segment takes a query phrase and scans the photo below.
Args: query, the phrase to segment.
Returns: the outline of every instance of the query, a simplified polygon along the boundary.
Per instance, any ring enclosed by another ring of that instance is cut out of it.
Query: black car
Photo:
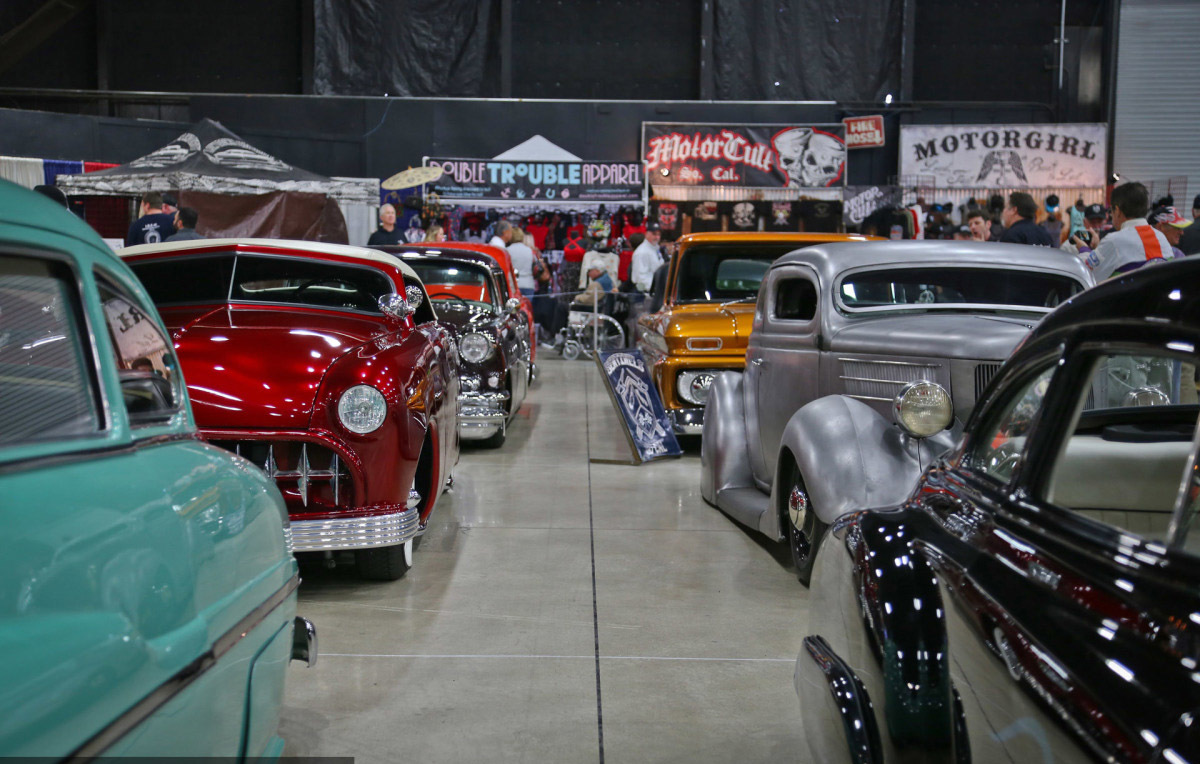
[[[525,398],[530,378],[528,325],[517,298],[506,297],[504,274],[494,259],[477,253],[428,245],[377,247],[401,258],[418,273],[436,309],[439,320],[452,328],[461,360],[459,386],[459,431],[461,439],[487,447],[499,447],[506,439],[507,427]]]
[[[812,761],[940,761],[955,762],[1132,761],[1200,761],[1200,531],[1190,532],[1200,504],[1197,368],[1200,343],[1200,258],[1151,266],[1080,294],[1046,317],[998,373],[973,411],[960,444],[925,473],[908,501],[899,507],[869,510],[842,517],[827,532],[812,580],[807,637],[797,660],[795,683]]]

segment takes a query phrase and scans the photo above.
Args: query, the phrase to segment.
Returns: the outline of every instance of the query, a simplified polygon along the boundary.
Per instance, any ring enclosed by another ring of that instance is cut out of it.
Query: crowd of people
[[[1064,210],[1057,195],[1049,195],[1040,204],[1027,192],[1014,192],[1005,197],[993,196],[985,208],[971,199],[960,212],[960,223],[953,222],[950,204],[930,206],[923,238],[1005,242],[1057,248],[1079,256],[1099,281],[1137,268],[1147,263],[1200,253],[1200,226],[1191,225],[1200,215],[1200,194],[1194,198],[1191,219],[1186,218],[1175,208],[1173,197],[1165,196],[1151,203],[1148,189],[1141,183],[1131,182],[1116,186],[1111,193],[1111,205],[1087,204],[1081,198]]]

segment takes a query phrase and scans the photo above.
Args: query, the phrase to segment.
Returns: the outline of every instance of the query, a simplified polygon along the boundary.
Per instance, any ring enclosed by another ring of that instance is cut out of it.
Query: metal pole
[[[1063,86],[1065,49],[1065,30],[1066,0],[1062,0],[1061,5],[1059,44],[1058,91],[1059,89],[1059,105],[1061,110],[1061,93]]]
[[[598,288],[594,293],[593,320],[594,335],[593,344],[593,353],[599,356],[598,332],[599,334],[598,306],[600,291]]]

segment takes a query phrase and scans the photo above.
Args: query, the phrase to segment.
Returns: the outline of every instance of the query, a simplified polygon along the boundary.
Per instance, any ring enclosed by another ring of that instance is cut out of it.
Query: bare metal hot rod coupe
[[[1052,249],[991,243],[907,241],[812,246],[780,257],[769,269],[759,290],[744,372],[722,372],[713,383],[703,419],[702,496],[741,523],[790,545],[801,582],[809,582],[815,543],[829,523],[847,512],[899,502],[908,494],[922,470],[954,441],[946,423],[965,419],[988,380],[1037,321],[1052,308],[1090,285],[1090,277],[1078,258]]]
[[[795,678],[810,761],[829,762],[1195,762],[1200,760],[1200,634],[1200,529],[1200,452],[1196,374],[1200,358],[1200,260],[1191,258],[1144,268],[1086,291],[1044,319],[997,374],[966,424],[964,437],[893,504],[851,514],[834,522],[821,543],[809,596],[808,634],[798,655]]]

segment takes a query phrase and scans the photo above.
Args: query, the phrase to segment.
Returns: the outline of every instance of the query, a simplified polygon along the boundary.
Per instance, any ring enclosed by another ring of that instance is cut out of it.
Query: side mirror
[[[507,300],[504,305],[505,309],[508,313],[515,313],[521,308],[521,301],[517,298],[514,297]]]
[[[402,320],[412,315],[416,309],[408,300],[396,293],[389,293],[380,297],[378,302],[380,310],[387,316],[398,320]],[[406,290],[414,287],[407,287]]]

